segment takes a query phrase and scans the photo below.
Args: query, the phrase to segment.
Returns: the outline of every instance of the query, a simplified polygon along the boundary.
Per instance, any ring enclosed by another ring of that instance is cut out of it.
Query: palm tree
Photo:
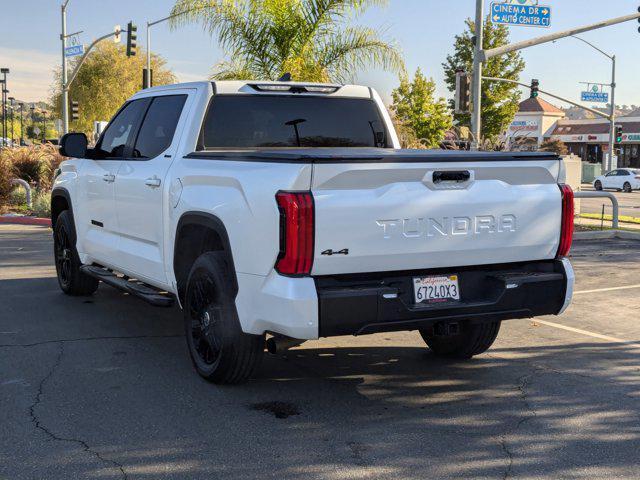
[[[186,12],[172,19],[173,27],[191,23],[200,23],[212,36],[216,35],[229,60],[216,64],[212,78],[220,80],[231,79],[276,79],[289,72],[293,81],[344,82],[351,80],[357,72],[369,67],[381,68],[396,73],[404,73],[404,61],[394,42],[384,41],[381,31],[367,27],[350,25],[349,20],[373,5],[384,5],[388,0],[177,0],[171,14]]]

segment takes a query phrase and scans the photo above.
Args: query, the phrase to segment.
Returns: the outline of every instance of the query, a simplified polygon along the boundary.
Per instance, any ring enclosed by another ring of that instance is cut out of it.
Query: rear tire
[[[445,357],[463,359],[469,359],[486,351],[490,348],[496,339],[500,329],[501,321],[488,323],[474,324],[468,323],[461,325],[461,329],[459,334],[447,336],[435,336],[431,329],[420,330],[421,336],[429,348],[435,355]]]
[[[217,384],[236,384],[246,381],[258,367],[264,353],[264,335],[253,335],[242,332],[231,290],[230,265],[224,252],[208,252],[198,257],[191,268],[186,287],[184,309],[184,322],[187,344],[192,362],[198,374],[207,380]]]
[[[602,184],[599,180],[595,182],[594,187],[596,191],[602,191],[603,189]]]
[[[88,296],[94,294],[99,285],[99,280],[84,274],[80,270],[81,264],[76,247],[76,236],[71,215],[69,211],[63,211],[56,219],[54,230],[54,256],[58,282],[61,289],[65,294],[75,296]]]
[[[629,182],[625,182],[625,183],[623,186],[623,191],[626,193],[632,193],[632,187],[630,183]]]

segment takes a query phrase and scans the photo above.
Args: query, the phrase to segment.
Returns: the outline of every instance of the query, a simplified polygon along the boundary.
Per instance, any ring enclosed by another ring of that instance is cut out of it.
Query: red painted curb
[[[45,218],[22,216],[0,216],[0,224],[11,224],[30,225],[51,227],[51,221],[49,218]]]

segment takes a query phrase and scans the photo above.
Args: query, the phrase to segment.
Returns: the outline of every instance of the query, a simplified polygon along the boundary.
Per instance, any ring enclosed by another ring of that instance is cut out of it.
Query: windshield
[[[374,101],[367,99],[314,97],[310,96],[222,95],[214,98],[209,107],[204,126],[202,140],[204,148],[325,147],[387,147],[387,135],[384,122]]]

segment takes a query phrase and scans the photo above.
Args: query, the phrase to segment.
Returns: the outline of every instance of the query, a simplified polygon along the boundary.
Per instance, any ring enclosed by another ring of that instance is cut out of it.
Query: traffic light
[[[126,54],[128,57],[136,55],[137,45],[137,26],[133,22],[129,22],[127,28],[127,47]]]
[[[470,111],[471,85],[470,76],[461,68],[456,70],[456,79],[455,102],[455,113],[462,114],[471,112]]]
[[[77,101],[71,101],[71,121],[75,121],[79,119],[79,102]]]
[[[535,79],[533,79],[531,83],[531,91],[530,98],[537,98],[539,94],[539,80]]]
[[[616,143],[621,143],[623,139],[623,128],[621,125],[617,125],[616,128],[616,133],[615,137]]]

